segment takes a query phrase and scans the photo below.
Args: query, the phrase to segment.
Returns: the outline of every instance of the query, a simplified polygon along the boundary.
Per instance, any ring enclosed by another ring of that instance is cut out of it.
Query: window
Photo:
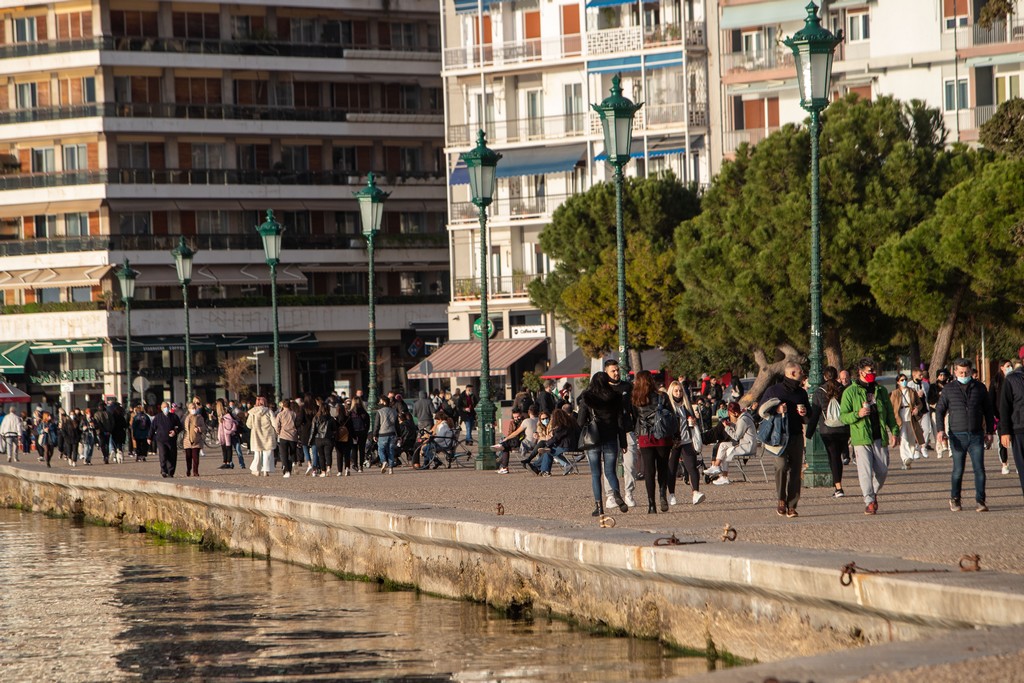
[[[60,288],[44,288],[36,290],[36,301],[43,304],[56,303],[60,302]]]
[[[15,42],[20,43],[33,42],[37,41],[37,17],[24,17],[22,18],[17,18],[13,20]]]
[[[344,272],[336,274],[337,282],[334,291],[334,295],[360,295],[366,293],[367,281],[366,273]]]
[[[352,22],[347,20],[339,20],[337,21],[328,21],[323,25],[322,36],[322,42],[332,44],[349,45],[353,45],[353,31]]]
[[[420,101],[420,87],[412,85],[401,85],[399,88],[399,104],[401,109],[408,112],[415,112],[419,111],[421,106]]]
[[[400,233],[419,234],[426,233],[426,214],[422,212],[403,212],[399,214]]]
[[[65,232],[68,237],[86,236],[89,234],[89,218],[87,213],[69,213],[64,214]]]
[[[417,24],[411,23],[390,23],[391,37],[391,44],[393,48],[406,49],[410,50],[418,48],[418,43]]]
[[[56,236],[56,223],[57,225],[56,215],[36,215],[34,218],[34,228],[35,232],[34,236],[37,238],[51,238]]]
[[[333,169],[337,171],[347,172],[356,170],[356,148],[351,145],[346,147],[334,147],[332,152],[333,160]]]
[[[542,136],[544,131],[543,110],[543,94],[541,90],[530,90],[525,93],[526,101],[526,108],[528,123],[528,133],[531,137]]]
[[[309,169],[309,164],[308,147],[302,145],[298,146],[282,146],[282,151],[281,162],[286,169],[296,171],[304,171]]]
[[[316,43],[318,36],[317,23],[315,19],[309,18],[292,18],[290,23],[291,27],[290,32],[292,43]]]
[[[220,17],[218,13],[210,12],[174,12],[172,18],[173,36],[180,38],[216,40],[220,38]]]
[[[360,214],[356,211],[339,211],[335,213],[335,219],[336,231],[340,234],[349,234],[353,235],[361,233],[360,220]]]
[[[191,143],[191,167],[194,169],[220,169],[224,168],[224,146],[219,144]]]
[[[870,38],[869,23],[869,14],[866,10],[862,12],[849,13],[847,17],[848,30],[847,34],[847,38],[849,42],[865,41]]]
[[[945,27],[947,31],[951,31],[958,27],[964,27],[968,25],[968,18],[965,14],[964,16],[948,17],[945,20]],[[964,0],[965,4],[966,0]]]
[[[944,110],[951,111],[969,108],[968,86],[968,80],[965,78],[955,82],[954,80],[950,79],[944,82]]]
[[[87,155],[87,144],[66,144],[63,148],[63,166],[65,171],[83,170],[88,168]]]
[[[83,77],[81,82],[82,86],[82,103],[96,103],[96,88],[95,77]]]
[[[151,214],[147,212],[134,212],[120,214],[119,221],[120,233],[124,235],[147,235],[151,234]]]
[[[33,83],[24,83],[16,85],[16,107],[19,109],[33,109],[37,107],[37,84]]]
[[[55,172],[54,155],[54,148],[33,148],[31,151],[31,171],[39,173],[44,172]]]
[[[421,170],[422,166],[421,158],[422,152],[421,148],[411,147],[401,147],[399,150],[399,159],[400,171],[407,173],[417,172]]]
[[[1020,74],[1003,74],[995,76],[996,92],[996,105],[1001,104],[1010,99],[1020,97]]]
[[[294,90],[293,83],[289,81],[287,82],[279,82],[274,86],[273,93],[274,100],[270,104],[282,107],[294,107]]]
[[[148,143],[141,142],[139,143],[127,143],[118,145],[117,149],[118,157],[118,167],[124,169],[145,169],[149,168],[149,148]]]
[[[73,287],[70,289],[71,299],[72,302],[87,302],[92,301],[92,294],[91,287],[85,286],[87,287]]]
[[[759,59],[763,57],[764,53],[764,36],[761,31],[742,33],[743,54],[750,59]]]
[[[427,44],[427,49],[431,51],[437,51],[440,47],[439,26],[435,24],[427,24],[427,34],[426,38]]]
[[[564,85],[564,94],[565,132],[570,133],[581,133],[584,129],[585,111],[582,94],[582,84],[575,83]]]
[[[248,16],[232,16],[232,34],[235,40],[247,39],[252,36],[251,25],[251,18]]]
[[[196,219],[197,233],[202,234],[220,234],[228,232],[228,220],[227,213],[222,211],[195,211]]]

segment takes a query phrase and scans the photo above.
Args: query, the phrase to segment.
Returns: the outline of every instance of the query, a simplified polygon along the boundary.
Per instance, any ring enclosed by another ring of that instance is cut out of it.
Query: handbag
[[[600,437],[598,428],[593,411],[590,411],[590,417],[586,424],[582,428],[578,443],[578,449],[584,449],[593,448],[599,445],[600,441]]]

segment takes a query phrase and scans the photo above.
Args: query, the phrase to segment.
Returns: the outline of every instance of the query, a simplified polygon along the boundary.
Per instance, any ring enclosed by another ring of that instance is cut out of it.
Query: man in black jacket
[[[555,383],[551,380],[546,380],[543,387],[542,391],[538,392],[536,399],[536,403],[538,410],[538,414],[547,412],[549,415],[557,408],[556,399],[552,391]]]
[[[175,472],[177,459],[177,435],[184,428],[177,414],[170,412],[170,405],[165,401],[161,405],[161,411],[152,419],[149,434],[149,444],[156,444],[156,448],[159,459],[162,478],[173,477]]]
[[[1000,413],[999,432],[1001,445],[1005,448],[1011,449],[1023,492],[1024,490],[1024,364],[1019,359],[1012,362],[1012,371],[1005,377],[1000,397]]]
[[[638,473],[637,468],[639,449],[636,435],[632,428],[635,423],[631,398],[633,384],[621,377],[621,369],[617,360],[613,358],[604,360],[603,369],[611,380],[610,384],[612,389],[621,395],[623,410],[622,423],[625,427],[627,441],[627,445],[623,453],[623,467],[622,496],[629,507],[636,506],[634,494],[637,479],[642,478],[642,474]],[[605,478],[606,502],[614,502],[610,493],[613,489],[609,479]]]
[[[783,381],[768,388],[761,397],[762,405],[774,398],[780,402],[776,411],[787,416],[788,443],[775,459],[776,474],[777,512],[780,516],[797,517],[796,507],[800,497],[802,468],[804,451],[803,425],[809,412],[809,398],[801,383],[803,373],[800,364],[791,361],[785,365]]]
[[[970,454],[974,475],[977,512],[988,511],[985,494],[984,448],[990,447],[995,429],[993,408],[986,387],[972,377],[972,362],[962,357],[954,362],[955,380],[944,387],[936,405],[937,443],[948,443],[952,454],[953,462],[950,509],[955,512],[962,510],[960,498],[966,455]],[[948,437],[945,421],[948,414]]]
[[[465,431],[464,436],[464,440],[467,445],[473,444],[472,431],[475,419],[475,411],[478,401],[477,397],[473,393],[472,387],[467,385],[464,391],[457,400],[456,405],[456,409]]]

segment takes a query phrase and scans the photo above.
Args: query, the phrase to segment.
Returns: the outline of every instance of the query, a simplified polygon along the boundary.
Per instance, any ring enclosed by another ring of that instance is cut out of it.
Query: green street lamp
[[[592,108],[600,117],[604,134],[605,149],[608,162],[613,166],[616,192],[617,295],[618,307],[619,363],[623,379],[628,378],[630,369],[628,351],[626,300],[625,249],[622,190],[623,186],[623,168],[631,159],[632,130],[635,114],[644,104],[636,104],[622,95],[620,84],[620,75],[612,77],[612,84],[609,96],[599,104],[591,104]]]
[[[368,347],[369,370],[368,385],[368,412],[372,426],[378,399],[375,299],[375,238],[381,227],[383,215],[384,203],[391,194],[377,187],[374,174],[369,172],[366,187],[353,193],[359,205],[363,233],[366,238],[368,255],[368,330],[369,334]]]
[[[476,469],[495,469],[495,456],[491,447],[494,443],[495,406],[491,399],[491,384],[489,358],[489,333],[487,262],[488,250],[486,207],[491,204],[496,187],[496,165],[503,155],[487,148],[485,131],[479,130],[476,146],[473,150],[460,154],[468,169],[472,202],[478,208],[480,228],[480,279],[481,363],[480,386],[480,399],[477,406],[479,441],[476,463]]]
[[[266,262],[270,269],[272,302],[274,367],[274,401],[276,406],[281,400],[280,344],[277,291],[277,269],[280,259],[283,226],[274,219],[273,210],[268,209],[266,213],[266,221],[257,227],[263,243]]]
[[[185,362],[186,375],[185,386],[186,398],[185,405],[192,399],[192,381],[191,368],[192,364],[190,330],[190,317],[188,297],[188,286],[191,280],[193,260],[195,253],[186,243],[184,236],[181,236],[177,247],[171,251],[175,264],[180,285],[182,289],[185,320]]]
[[[120,285],[122,295],[122,299],[125,303],[126,317],[126,389],[123,400],[126,408],[131,408],[132,376],[131,349],[131,305],[134,298],[135,284],[138,272],[131,268],[127,256],[122,264],[115,273]]]
[[[842,30],[835,36],[821,25],[818,15],[818,6],[812,1],[806,6],[807,14],[804,27],[783,43],[794,52],[801,106],[810,113],[811,163],[811,266],[810,283],[811,319],[809,387],[812,395],[822,381],[822,330],[821,289],[819,145],[821,112],[829,103],[832,66],[835,48],[843,39]],[[808,468],[804,478],[808,486],[832,486],[831,477],[827,463],[827,457],[820,435],[816,432],[807,449]]]

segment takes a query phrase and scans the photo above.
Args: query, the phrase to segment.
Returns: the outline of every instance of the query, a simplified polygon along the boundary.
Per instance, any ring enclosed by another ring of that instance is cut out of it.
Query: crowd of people
[[[557,389],[551,380],[538,391],[519,391],[494,448],[498,474],[508,474],[512,459],[537,476],[549,478],[556,463],[564,475],[576,472],[585,458],[590,468],[595,517],[617,507],[623,513],[636,505],[637,483],[642,481],[649,515],[678,504],[677,486],[687,486],[692,505],[706,500],[700,484],[730,485],[730,466],[756,456],[761,443],[774,458],[778,515],[795,518],[802,487],[805,440],[819,434],[827,454],[836,498],[844,498],[844,468],[853,464],[868,515],[877,514],[879,493],[887,480],[891,449],[897,449],[904,470],[931,453],[953,458],[949,507],[958,512],[967,457],[973,465],[976,511],[986,511],[984,455],[998,427],[1002,474],[1009,474],[1011,451],[1024,490],[1024,370],[1021,361],[1003,361],[990,388],[981,383],[969,359],[956,360],[952,372],[940,370],[932,383],[924,369],[898,375],[892,392],[878,382],[874,361],[864,358],[849,370],[824,367],[822,383],[810,397],[802,366],[787,363],[783,378],[751,403],[733,373],[692,382],[683,376],[669,382],[641,370],[630,383],[623,378],[617,361],[609,358],[577,397],[570,382]],[[309,477],[350,476],[372,466],[389,475],[400,465],[426,471],[442,466],[460,443],[472,446],[478,399],[470,385],[459,390],[423,392],[411,403],[393,391],[381,396],[371,419],[360,390],[353,396],[302,397],[273,404],[261,395],[253,404],[219,399],[213,404],[194,399],[186,406],[163,403],[156,409],[137,406],[127,411],[111,396],[100,406],[69,410],[41,405],[30,415],[12,407],[0,422],[0,446],[10,462],[32,452],[49,468],[56,453],[72,467],[92,465],[97,449],[103,462],[144,461],[155,453],[163,477],[175,477],[179,450],[184,453],[187,477],[198,477],[202,450],[221,448],[221,470],[246,466],[243,449],[249,452],[251,474],[267,477],[279,467],[285,479],[301,471]],[[702,456],[706,445],[713,445],[709,466]]]

